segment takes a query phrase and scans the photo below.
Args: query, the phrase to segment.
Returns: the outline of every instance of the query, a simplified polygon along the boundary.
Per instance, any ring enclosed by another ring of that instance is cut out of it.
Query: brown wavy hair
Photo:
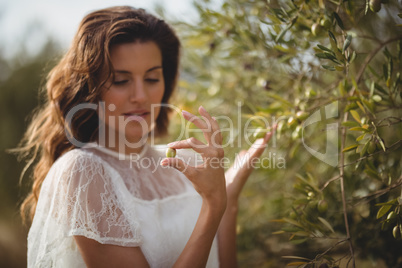
[[[98,103],[101,99],[102,89],[105,84],[113,75],[113,68],[111,63],[110,52],[113,45],[138,41],[143,42],[151,41],[155,42],[161,51],[165,89],[162,103],[168,103],[176,84],[178,74],[180,42],[172,28],[165,22],[148,13],[142,9],[137,9],[127,6],[120,6],[103,9],[93,12],[84,17],[73,40],[71,47],[57,65],[48,74],[46,86],[46,99],[44,104],[34,116],[17,150],[20,156],[28,159],[27,164],[21,175],[34,163],[32,182],[32,190],[21,205],[21,215],[24,221],[33,219],[42,183],[53,163],[63,154],[75,148],[70,142],[66,134],[71,135],[80,142],[95,142],[98,132],[98,115],[96,111],[91,109],[82,109],[77,112],[68,126],[66,122],[66,116],[71,109],[82,103]],[[160,136],[167,134],[169,108],[163,106],[156,121],[155,133]]]

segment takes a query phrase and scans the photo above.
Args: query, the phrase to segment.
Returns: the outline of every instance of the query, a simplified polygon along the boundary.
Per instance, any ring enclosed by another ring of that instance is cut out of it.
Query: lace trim
[[[92,142],[94,143],[89,143],[83,148],[95,148],[104,153],[119,159],[120,160],[136,160],[142,158],[147,151],[148,149],[148,145],[146,144],[145,143],[140,153],[127,154],[123,154],[112,150],[97,143]]]

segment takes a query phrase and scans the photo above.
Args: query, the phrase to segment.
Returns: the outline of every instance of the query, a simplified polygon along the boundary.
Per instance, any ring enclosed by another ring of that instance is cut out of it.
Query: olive
[[[321,30],[322,26],[320,24],[316,23],[314,23],[311,28],[311,31],[314,36],[315,36],[319,35],[322,29]]]
[[[396,225],[393,229],[393,235],[395,239],[400,240],[401,238],[401,234],[399,225]]]
[[[292,127],[297,125],[298,123],[296,119],[297,118],[295,118],[292,116],[290,116],[287,122],[288,126]]]
[[[395,212],[393,211],[392,211],[388,214],[387,219],[388,220],[394,220],[396,217],[397,216]]]
[[[172,148],[167,148],[166,153],[166,157],[170,158],[174,158],[176,155],[176,149]]]
[[[325,213],[328,209],[328,203],[327,201],[323,199],[324,200],[320,200],[318,203],[317,207],[319,212],[321,213]]]
[[[309,115],[307,112],[302,111],[298,111],[296,114],[296,118],[300,120],[301,121],[305,120]]]
[[[325,17],[322,19],[321,18],[320,25],[326,29],[329,29],[330,28],[332,24],[329,18]]]
[[[369,4],[371,11],[375,12],[379,12],[381,8],[381,0],[370,0]]]
[[[367,149],[367,152],[370,154],[374,153],[376,150],[376,142],[372,140],[372,142],[371,140]]]

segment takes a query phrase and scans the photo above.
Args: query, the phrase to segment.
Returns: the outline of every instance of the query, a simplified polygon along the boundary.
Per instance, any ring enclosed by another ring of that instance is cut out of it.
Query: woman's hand
[[[199,153],[203,159],[203,163],[197,166],[191,166],[186,164],[183,160],[176,158],[166,158],[161,161],[161,165],[174,167],[180,171],[191,181],[195,188],[201,196],[203,200],[199,216],[193,231],[184,249],[175,263],[174,267],[205,267],[207,262],[211,247],[226,208],[227,199],[224,169],[222,161],[224,154],[222,146],[222,138],[219,126],[215,119],[210,116],[203,107],[199,107],[199,112],[202,117],[202,119],[190,113],[182,111],[184,118],[192,123],[202,130],[207,143],[205,144],[194,138],[171,143],[167,146],[176,149],[190,148]]]
[[[224,169],[222,161],[224,155],[224,151],[222,147],[222,135],[218,124],[215,119],[211,117],[207,111],[201,106],[198,111],[202,117],[202,119],[188,112],[184,111],[182,113],[185,119],[191,122],[204,132],[203,134],[207,142],[206,144],[194,138],[190,138],[185,140],[174,142],[167,145],[171,148],[178,149],[190,148],[202,155],[203,163],[194,167],[187,164],[182,160],[178,158],[166,158],[161,161],[161,165],[174,167],[180,171],[193,183],[194,187],[201,196],[203,200],[212,205],[217,206],[222,208],[226,207],[226,194]]]
[[[264,138],[258,139],[255,141],[247,151],[242,151],[237,155],[233,165],[227,170],[226,175],[227,194],[228,202],[232,204],[237,204],[238,199],[243,188],[254,168],[255,161],[258,160],[264,151],[276,128],[276,125],[272,129],[273,131],[267,133]]]

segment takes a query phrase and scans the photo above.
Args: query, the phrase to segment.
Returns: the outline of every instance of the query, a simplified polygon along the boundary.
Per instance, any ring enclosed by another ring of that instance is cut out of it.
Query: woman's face
[[[100,112],[100,118],[105,124],[105,131],[106,143],[117,142],[121,142],[123,137],[126,143],[135,143],[139,141],[152,130],[154,123],[160,112],[160,105],[164,92],[164,82],[161,51],[154,42],[149,41],[147,42],[137,42],[120,44],[116,45],[111,48],[111,60],[114,70],[114,80],[109,82],[110,88],[106,89],[102,95],[102,99],[104,102],[104,108]]]

